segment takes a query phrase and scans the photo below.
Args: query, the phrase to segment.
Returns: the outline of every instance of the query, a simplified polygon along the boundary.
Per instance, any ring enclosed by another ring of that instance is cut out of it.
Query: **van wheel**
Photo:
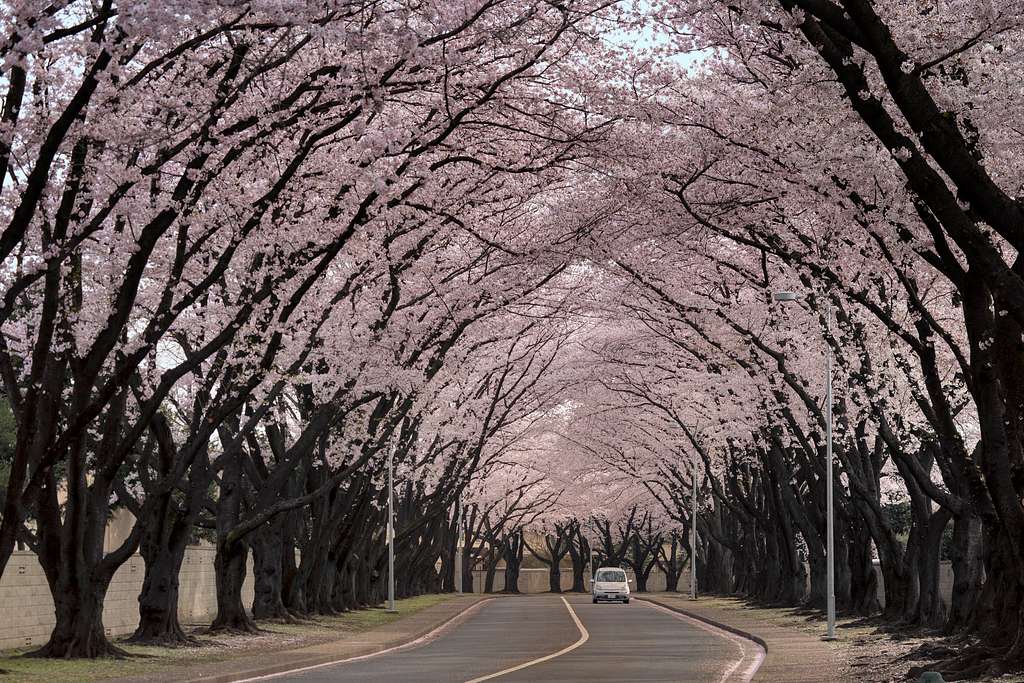
[[[596,598],[592,598],[593,605],[598,603],[598,599],[595,597]]]
[[[623,600],[623,604],[628,604],[630,603],[630,599],[628,598],[627,598]]]

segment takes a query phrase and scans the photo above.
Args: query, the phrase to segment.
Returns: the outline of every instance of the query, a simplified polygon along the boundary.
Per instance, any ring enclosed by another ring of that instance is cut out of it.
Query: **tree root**
[[[116,646],[105,638],[91,638],[82,643],[79,639],[72,639],[68,641],[50,641],[40,648],[25,654],[26,657],[39,658],[70,659],[96,659],[100,658],[125,659],[131,656],[127,651]]]
[[[305,623],[294,615],[288,613],[271,616],[259,617],[256,618],[257,623],[280,624],[286,624],[291,625]]]
[[[203,633],[209,635],[256,635],[265,632],[257,627],[249,628],[234,626],[219,626],[215,627],[211,626],[204,630]]]
[[[929,665],[912,667],[907,674],[907,679],[915,679],[926,671],[937,671],[948,681],[961,681],[982,678],[996,678],[1008,673],[1014,673],[1024,670],[1024,663],[1006,648],[997,648],[976,643],[957,652],[946,644],[940,644],[932,646],[923,645],[902,659],[908,658],[915,653],[927,656],[951,654],[944,659],[940,659]]]
[[[154,646],[170,648],[200,647],[206,644],[202,640],[181,632],[177,633],[162,635],[144,635],[136,634],[126,639],[125,642],[140,645]]]
[[[225,634],[234,635],[254,635],[263,633],[263,630],[258,627],[255,622],[247,621],[234,621],[230,623],[213,624],[200,632],[211,635]]]
[[[904,654],[899,658],[902,660],[922,660],[931,659],[935,660],[954,657],[958,654],[958,650],[946,644],[938,643],[925,643]]]

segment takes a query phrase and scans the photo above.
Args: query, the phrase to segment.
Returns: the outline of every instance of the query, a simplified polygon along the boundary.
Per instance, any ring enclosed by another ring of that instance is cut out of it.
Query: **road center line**
[[[487,598],[474,603],[439,625],[429,632],[412,641],[369,653],[349,657],[267,674],[263,674],[239,680],[235,683],[248,683],[267,680],[293,674],[334,666],[342,665],[378,657],[382,655],[391,654],[423,645],[436,639],[462,623],[486,604],[491,602],[496,598]]]
[[[580,638],[573,644],[556,652],[547,655],[491,674],[469,680],[465,683],[478,683],[489,680],[527,668],[553,659],[568,653],[576,649],[585,643],[589,638],[589,633],[582,623],[573,609],[566,599],[563,596],[561,599],[565,605],[580,633]]]

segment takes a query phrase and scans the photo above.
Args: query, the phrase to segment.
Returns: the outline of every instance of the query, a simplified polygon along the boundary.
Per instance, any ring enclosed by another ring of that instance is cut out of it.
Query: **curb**
[[[766,657],[768,652],[768,647],[766,643],[760,636],[737,628],[727,624],[713,620],[693,612],[653,599],[633,595],[634,599],[643,601],[663,607],[669,610],[734,634],[740,637],[745,638],[759,645],[764,650]]]
[[[335,655],[312,655],[286,663],[266,665],[232,673],[219,674],[182,679],[187,683],[234,683],[257,680],[300,670],[343,663],[352,660],[367,658],[394,650],[401,649],[437,635],[467,616],[473,610],[494,598],[480,598],[438,624],[434,624],[423,628],[414,633],[341,656]]]

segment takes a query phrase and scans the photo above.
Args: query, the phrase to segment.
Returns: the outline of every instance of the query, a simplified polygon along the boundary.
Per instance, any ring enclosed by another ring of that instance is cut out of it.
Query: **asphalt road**
[[[486,680],[500,683],[554,681],[676,681],[695,682],[742,681],[754,662],[758,650],[749,643],[682,618],[666,610],[635,600],[628,604],[592,604],[588,596],[566,596],[569,605],[556,595],[494,599],[479,607],[476,612],[429,643],[395,652],[351,662],[275,677],[275,681],[317,682],[440,683]]]

